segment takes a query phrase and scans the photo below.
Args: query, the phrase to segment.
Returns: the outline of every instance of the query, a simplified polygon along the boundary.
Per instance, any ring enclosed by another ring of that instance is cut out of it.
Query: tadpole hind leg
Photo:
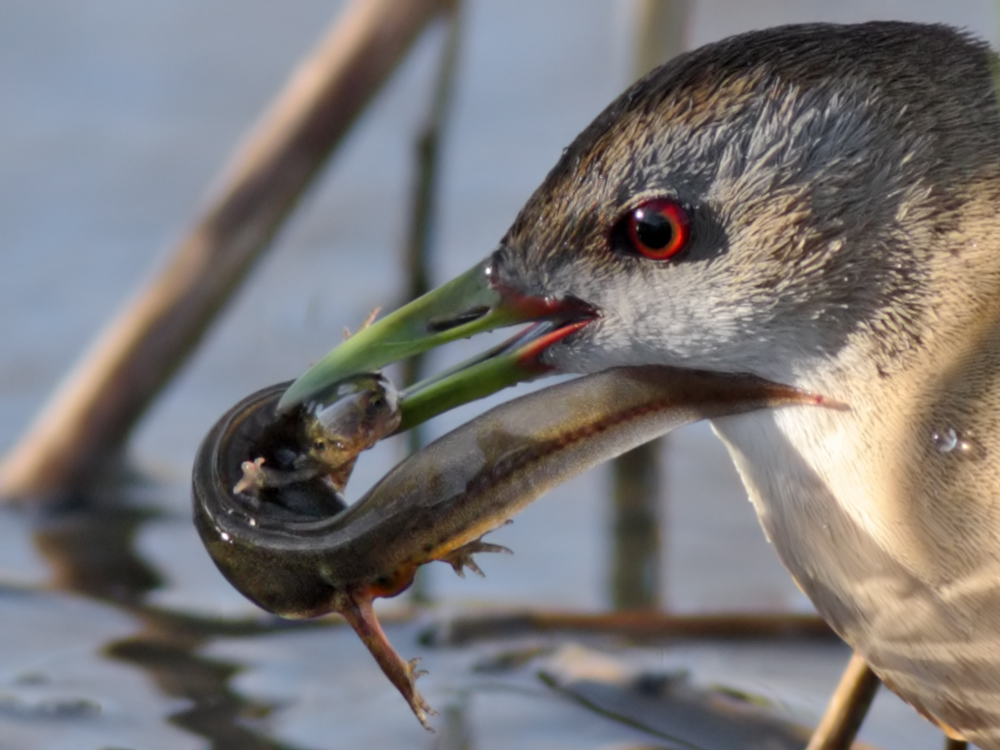
[[[404,661],[390,644],[375,615],[372,603],[373,597],[371,591],[364,589],[338,595],[336,611],[344,617],[364,643],[390,681],[400,692],[421,724],[429,731],[434,731],[429,724],[427,714],[437,714],[424,699],[416,687],[416,679],[427,672],[416,668],[420,658]]]
[[[480,538],[454,549],[437,559],[450,564],[458,575],[464,578],[464,569],[467,568],[483,578],[484,574],[474,560],[473,555],[480,553],[492,553],[513,554],[511,550],[504,546],[483,542]]]

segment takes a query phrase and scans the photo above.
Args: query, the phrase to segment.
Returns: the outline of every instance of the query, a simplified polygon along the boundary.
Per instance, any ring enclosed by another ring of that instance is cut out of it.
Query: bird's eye
[[[690,222],[687,210],[676,201],[668,198],[656,198],[642,204],[631,211],[625,218],[626,235],[632,250],[651,260],[667,260],[677,255],[686,247],[690,238]]]

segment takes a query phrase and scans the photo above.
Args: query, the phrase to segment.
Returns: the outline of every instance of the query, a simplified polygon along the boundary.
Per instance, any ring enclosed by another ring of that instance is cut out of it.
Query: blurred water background
[[[516,555],[482,560],[487,579],[458,579],[447,566],[430,566],[424,585],[435,606],[420,618],[389,629],[403,656],[422,654],[430,674],[420,684],[431,704],[445,711],[436,737],[426,736],[352,633],[336,626],[289,630],[235,625],[258,613],[218,576],[190,524],[188,477],[197,442],[223,410],[257,387],[296,376],[377,306],[398,305],[404,282],[400,264],[413,178],[415,135],[425,120],[443,29],[427,33],[351,133],[329,168],[193,359],[145,419],[129,448],[135,474],[124,506],[56,517],[0,511],[0,748],[335,748],[380,747],[568,748],[673,747],[665,738],[600,714],[544,684],[530,656],[578,639],[562,635],[488,641],[469,648],[432,648],[414,641],[430,617],[508,606],[600,611],[610,605],[607,477],[600,470],[559,488],[491,537]],[[0,450],[8,450],[87,344],[182,234],[232,148],[342,5],[308,0],[283,5],[257,0],[90,0],[5,0],[0,11]],[[433,262],[435,281],[447,279],[488,253],[563,148],[632,79],[634,6],[626,0],[472,0],[465,3],[459,67],[445,143]],[[702,425],[672,435],[664,448],[665,492],[661,602],[673,611],[811,611],[768,547],[725,453]],[[587,642],[624,663],[656,670],[686,669],[701,685],[721,684],[761,695],[804,723],[815,723],[849,651],[832,643],[667,643],[639,648],[607,637]],[[752,28],[815,20],[849,22],[882,18],[948,22],[996,42],[995,8],[989,0],[843,0],[693,0],[687,31],[689,47]],[[938,748],[941,736],[884,690],[862,737],[884,748]],[[356,495],[397,461],[405,447],[390,440],[362,459],[351,483]],[[525,666],[474,672],[473,664],[523,653]],[[484,408],[477,404],[441,418],[430,428],[437,435]],[[432,366],[463,358],[483,344],[451,346]]]

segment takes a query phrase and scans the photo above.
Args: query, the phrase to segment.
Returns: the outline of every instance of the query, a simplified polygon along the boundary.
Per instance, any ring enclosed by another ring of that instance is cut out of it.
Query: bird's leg
[[[851,747],[858,730],[868,711],[881,682],[862,657],[858,653],[854,653],[846,668],[834,693],[827,705],[826,712],[812,736],[806,750],[847,750]]]
[[[473,559],[473,555],[479,553],[492,553],[513,554],[510,549],[501,545],[492,544],[483,542],[481,538],[456,548],[436,558],[451,565],[459,576],[464,578],[464,569],[467,568],[479,576],[484,578],[484,574]]]
[[[958,739],[948,738],[946,736],[945,750],[967,750],[968,746],[967,741]]]
[[[335,603],[335,611],[342,615],[352,627],[378,663],[383,672],[404,697],[413,712],[426,730],[433,731],[428,722],[427,714],[436,714],[416,688],[416,679],[427,672],[416,668],[419,658],[404,661],[390,644],[376,617],[373,607],[374,589],[367,587],[360,587],[337,595]]]

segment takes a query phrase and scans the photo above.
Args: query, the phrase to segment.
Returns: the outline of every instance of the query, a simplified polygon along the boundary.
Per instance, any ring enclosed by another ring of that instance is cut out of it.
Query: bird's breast
[[[713,426],[730,451],[767,535],[787,568],[824,618],[867,659],[886,682],[923,713],[953,727],[969,726],[967,716],[975,716],[988,733],[1000,730],[1000,648],[1000,529],[990,511],[992,500],[963,495],[962,485],[976,486],[976,458],[946,450],[951,433],[937,434],[912,413],[882,409],[861,400],[850,412],[792,409],[783,412],[765,411],[713,420]],[[944,683],[960,686],[945,697],[938,687]],[[939,478],[953,469],[958,474],[945,484]]]

